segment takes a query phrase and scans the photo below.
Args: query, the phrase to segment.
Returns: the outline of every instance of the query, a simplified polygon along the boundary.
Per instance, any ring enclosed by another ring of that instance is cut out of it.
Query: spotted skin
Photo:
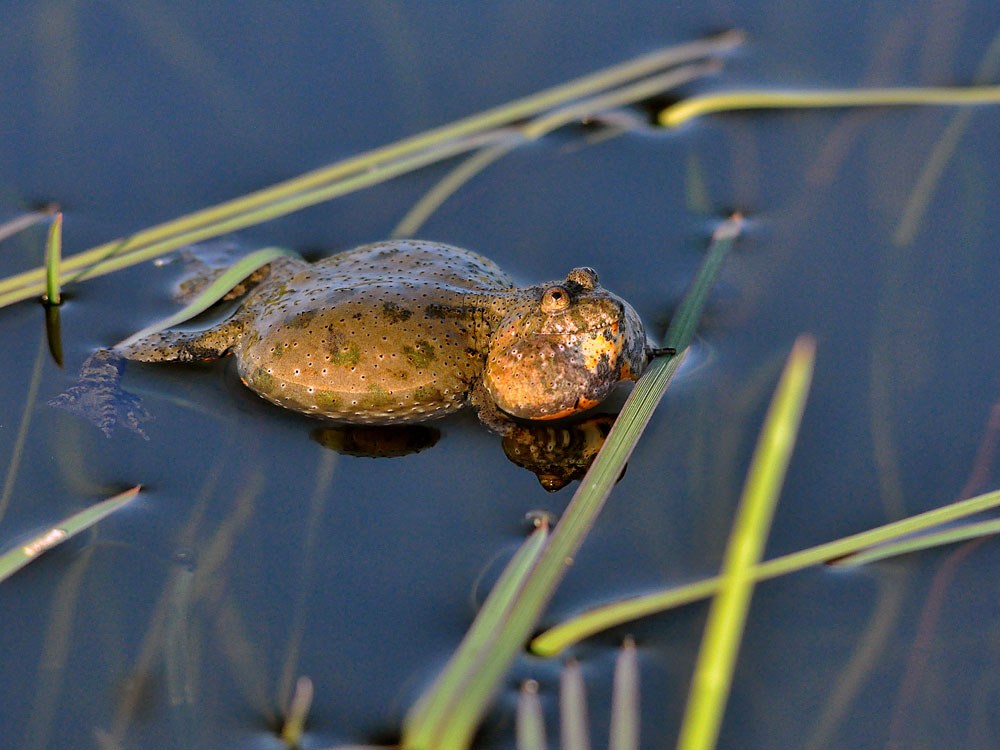
[[[349,423],[394,424],[439,418],[471,402],[484,422],[504,433],[512,416],[530,419],[556,418],[598,404],[622,378],[636,378],[647,364],[648,348],[640,320],[630,306],[601,287],[590,268],[573,269],[564,281],[518,288],[496,264],[472,252],[436,243],[403,240],[374,243],[310,264],[292,257],[274,261],[265,279],[250,292],[236,312],[217,327],[201,332],[167,332],[147,337],[120,350],[124,357],[144,361],[205,359],[233,353],[242,382],[269,401],[299,412]]]

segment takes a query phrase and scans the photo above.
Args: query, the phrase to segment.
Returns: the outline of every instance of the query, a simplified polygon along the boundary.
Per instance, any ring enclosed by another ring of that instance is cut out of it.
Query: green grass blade
[[[891,543],[876,546],[832,561],[831,564],[838,567],[853,567],[937,547],[980,538],[1000,533],[1000,519],[991,520],[967,524]]]
[[[461,187],[491,164],[526,142],[537,140],[557,129],[574,121],[594,116],[608,110],[628,105],[659,94],[719,69],[719,65],[711,61],[703,64],[685,66],[579,102],[540,116],[517,128],[512,128],[509,136],[496,145],[478,151],[453,169],[410,209],[390,235],[394,237],[412,237],[436,210]]]
[[[543,713],[538,694],[538,684],[533,680],[528,680],[522,685],[518,699],[516,718],[516,750],[547,750]]]
[[[638,750],[639,744],[640,706],[638,660],[635,642],[627,637],[616,660],[613,687],[609,750]]]
[[[717,93],[689,98],[664,109],[659,114],[659,123],[667,127],[676,127],[694,118],[707,114],[727,111],[757,109],[790,109],[874,106],[923,105],[972,105],[1000,103],[1000,86],[977,86],[973,87],[937,87],[811,90],[748,90]]]
[[[719,225],[713,235],[713,240],[706,257],[691,287],[671,321],[664,339],[664,346],[671,347],[680,353],[688,347],[693,336],[706,302],[709,290],[713,284],[723,263],[731,248],[733,242],[742,230],[743,220],[739,214],[734,214],[731,218]]]
[[[711,606],[682,724],[678,746],[682,750],[709,750],[715,747],[735,667],[740,642],[755,582],[750,569],[760,561],[791,455],[809,388],[814,364],[815,344],[811,337],[803,336],[796,341],[767,414],[752,460],[723,563],[722,574],[723,583]]]
[[[249,254],[227,269],[193,300],[178,312],[146,327],[119,343],[115,347],[123,347],[131,344],[140,339],[184,322],[206,310],[221,299],[240,282],[265,265],[281,257],[300,257],[293,251],[278,247],[267,247]]]
[[[793,573],[817,565],[840,560],[876,545],[884,544],[904,536],[924,532],[940,525],[956,521],[984,511],[1000,507],[1000,489],[839,539],[782,556],[757,565],[752,570],[754,581],[761,581]],[[530,644],[531,653],[544,657],[554,657],[570,646],[594,634],[642,617],[662,612],[710,597],[718,590],[722,578],[713,577],[688,584],[596,607],[553,627],[537,636]],[[951,529],[941,533],[939,545],[962,540],[958,535],[951,541],[946,535],[959,529]],[[993,532],[988,528],[980,527],[977,536]],[[920,539],[934,539],[929,535]]]
[[[467,140],[495,129],[683,62],[722,53],[742,43],[743,33],[732,31],[708,39],[659,50],[498,107],[352,157],[242,197],[225,202],[90,249],[66,259],[62,281],[86,279],[143,260],[176,247],[271,219],[414,169],[476,146]],[[0,281],[0,307],[42,293],[38,287],[43,281],[45,269],[34,269]],[[119,257],[127,253],[131,263],[122,264]],[[117,263],[108,262],[114,256]]]
[[[451,720],[462,711],[461,705],[466,694],[468,683],[477,670],[479,664],[502,630],[512,604],[526,577],[536,562],[549,536],[548,524],[542,518],[535,529],[508,564],[490,593],[458,648],[442,671],[409,712],[404,722],[402,745],[403,749],[446,748],[440,742],[440,737]]]
[[[580,663],[571,658],[565,665],[560,676],[560,750],[590,750],[588,722],[586,704],[586,693]]]
[[[25,543],[9,550],[0,556],[0,581],[4,580],[36,558],[42,553],[64,542],[95,524],[133,499],[141,489],[137,486],[131,489],[105,500],[69,517],[60,523]]]
[[[44,301],[51,305],[58,306],[61,302],[59,279],[62,250],[62,233],[63,215],[60,211],[55,216],[48,233],[45,253],[46,275],[46,289]]]
[[[568,506],[550,539],[506,610],[501,631],[477,664],[475,670],[465,678],[465,689],[439,734],[423,735],[418,742],[412,733],[404,732],[403,750],[447,750],[467,748],[477,726],[514,658],[521,650],[566,569],[597,517],[655,408],[680,365],[684,349],[690,341],[709,290],[742,224],[736,217],[723,223],[715,233],[712,244],[668,331],[668,344],[678,349],[678,355],[656,358],[636,384],[605,442]]]

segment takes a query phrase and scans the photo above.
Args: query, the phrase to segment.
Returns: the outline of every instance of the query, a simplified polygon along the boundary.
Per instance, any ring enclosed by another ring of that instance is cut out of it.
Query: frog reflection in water
[[[514,432],[517,421],[558,419],[597,405],[623,380],[639,377],[653,353],[634,308],[601,286],[594,269],[575,268],[561,281],[518,288],[495,263],[473,252],[437,243],[401,240],[369,244],[311,264],[296,258],[277,259],[231,317],[207,331],[157,333],[116,348],[124,358],[148,362],[198,360],[233,354],[242,381],[265,399],[298,412],[351,424],[398,425],[440,418],[466,405],[474,406],[485,425],[506,436]]]

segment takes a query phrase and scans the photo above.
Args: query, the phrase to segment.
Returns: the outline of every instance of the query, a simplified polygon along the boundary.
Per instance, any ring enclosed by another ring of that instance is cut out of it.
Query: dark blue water
[[[6,396],[0,404],[1,462],[15,472],[0,520],[0,547],[135,482],[146,487],[136,503],[1,584],[0,733],[12,747],[277,747],[268,732],[289,675],[308,674],[317,685],[309,738],[312,747],[391,740],[406,710],[459,640],[499,563],[523,538],[526,511],[562,511],[575,485],[550,496],[468,415],[443,421],[438,446],[415,455],[381,460],[336,455],[310,439],[313,422],[269,406],[240,385],[229,363],[130,367],[125,380],[155,416],[147,442],[125,433],[110,438],[45,402],[68,387],[86,356],[177,308],[169,294],[184,268],[147,264],[72,287],[61,316],[67,368],[59,369],[43,349],[43,308],[27,302],[0,310]],[[920,169],[956,111],[945,109],[728,115],[709,118],[675,133],[631,134],[590,144],[579,130],[544,140],[493,165],[439,209],[420,234],[484,253],[521,280],[561,277],[574,265],[594,265],[605,285],[628,299],[658,334],[699,260],[712,220],[737,207],[754,219],[717,286],[694,354],[662,403],[604,513],[554,600],[547,622],[596,602],[710,575],[717,569],[752,445],[781,363],[797,334],[811,331],[820,342],[815,382],[768,549],[775,556],[998,487],[997,457],[987,450],[989,414],[1000,399],[997,108],[977,110],[945,168],[911,242],[892,241]],[[0,219],[38,200],[60,202],[68,254],[668,44],[736,26],[751,39],[720,75],[689,90],[755,85],[826,86],[969,83],[1000,24],[995,3],[732,3],[444,4],[336,3],[294,7],[265,2],[189,7],[142,2],[7,4],[0,25]],[[848,572],[811,571],[761,585],[755,597],[721,740],[726,748],[997,746],[997,544],[972,548],[950,548]],[[706,611],[699,604],[597,637],[577,649],[590,685],[596,747],[602,746],[614,649],[627,632],[638,637],[642,670],[644,748],[673,744]],[[382,238],[443,171],[438,167],[244,231],[240,241],[324,254]],[[41,262],[41,229],[4,242],[0,271],[5,276]],[[483,747],[510,747],[513,677],[481,739]],[[516,667],[551,695],[558,666],[531,660]],[[684,194],[693,167],[702,171],[711,211],[691,208]],[[22,450],[14,449],[36,363],[40,369]]]

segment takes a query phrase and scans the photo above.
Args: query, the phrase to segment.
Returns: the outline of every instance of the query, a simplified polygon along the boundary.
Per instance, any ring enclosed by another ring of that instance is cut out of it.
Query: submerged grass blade
[[[639,745],[640,708],[638,658],[635,643],[632,638],[626,638],[616,660],[613,686],[609,750],[638,750]]]
[[[314,691],[313,684],[310,678],[303,676],[297,680],[292,700],[288,710],[288,714],[281,731],[281,738],[287,747],[294,750],[300,747],[304,731],[306,719],[313,700]]]
[[[816,344],[811,337],[803,336],[796,341],[768,412],[753,456],[722,567],[722,585],[711,606],[682,724],[678,746],[682,750],[709,750],[715,746],[722,721],[754,585],[751,569],[760,561],[791,455],[812,377]]]
[[[45,252],[46,274],[46,289],[44,300],[47,304],[57,306],[61,304],[59,278],[62,250],[62,233],[63,215],[60,211],[55,216],[48,233]]]
[[[668,107],[661,111],[658,117],[660,124],[669,127],[676,127],[692,119],[706,114],[729,111],[755,109],[777,109],[831,108],[870,106],[926,105],[975,105],[1000,103],[1000,86],[978,86],[974,87],[932,87],[812,90],[743,90],[691,97]]]
[[[0,224],[0,241],[19,233],[41,221],[58,211],[58,206],[54,203],[39,210],[30,212],[22,215],[4,223]]]
[[[541,704],[538,695],[538,684],[533,680],[528,680],[522,685],[518,699],[516,719],[516,744],[517,750],[547,750],[544,722]]]
[[[754,566],[751,573],[756,582],[786,575],[817,565],[843,560],[847,563],[853,560],[849,556],[877,545],[887,545],[877,549],[889,549],[887,542],[966,518],[974,514],[1000,507],[1000,489],[833,541],[782,556]],[[718,590],[722,578],[714,577],[692,583],[598,607],[557,625],[536,637],[529,646],[533,654],[545,657],[557,656],[562,650],[594,634],[639,618],[665,611],[707,598]],[[944,544],[965,540],[959,531],[976,529],[976,536],[995,533],[994,520],[980,524],[972,524],[917,538]],[[896,555],[912,551],[908,546],[896,550]]]
[[[630,395],[603,446],[570,502],[551,538],[504,610],[501,631],[461,681],[464,687],[453,710],[443,718],[439,733],[427,732],[417,736],[411,723],[404,735],[403,748],[407,750],[446,750],[467,748],[476,729],[504,675],[526,641],[566,569],[594,522],[671,379],[679,367],[686,347],[691,339],[709,290],[742,224],[741,218],[736,217],[723,223],[715,233],[712,244],[668,331],[667,345],[676,347],[679,354],[656,359],[642,376]]]
[[[105,500],[69,517],[60,523],[27,542],[0,555],[0,581],[4,580],[36,558],[42,553],[64,542],[98,522],[133,499],[140,490],[140,486],[131,489]]]
[[[645,76],[673,65],[724,52],[740,44],[744,38],[742,32],[732,31],[712,38],[660,50],[452,123],[343,160],[265,189],[187,215],[118,240],[101,245],[66,259],[62,281],[84,279],[138,262],[181,245],[215,236],[276,217],[394,176],[473,147],[463,140]],[[42,293],[37,288],[44,278],[44,269],[35,269],[0,281],[0,306]],[[127,253],[127,262],[118,257]]]
[[[590,750],[585,686],[579,662],[571,658],[565,665],[560,677],[560,750]]]
[[[265,265],[281,257],[299,257],[297,253],[280,247],[267,247],[249,254],[227,269],[193,300],[178,312],[146,327],[119,343],[115,347],[124,347],[144,337],[182,323],[203,312],[221,299],[240,282]]]
[[[64,364],[63,351],[61,337],[61,325],[60,308],[53,305],[45,305],[45,331],[46,339],[51,356],[58,367],[62,368]]]
[[[450,722],[466,710],[462,705],[467,695],[468,683],[477,672],[479,664],[496,639],[501,636],[511,606],[526,577],[536,562],[549,536],[548,523],[541,517],[536,528],[507,565],[491,591],[466,635],[444,669],[408,713],[404,723],[402,748],[410,750],[433,748],[443,750],[448,746],[441,743],[441,736]]]
[[[954,115],[924,163],[919,175],[907,200],[898,224],[893,234],[893,243],[898,246],[908,246],[915,238],[923,216],[931,200],[936,186],[971,119],[971,111],[967,109],[958,112]],[[986,84],[995,80],[1000,70],[1000,32],[994,38],[983,57],[973,78],[975,84]]]

